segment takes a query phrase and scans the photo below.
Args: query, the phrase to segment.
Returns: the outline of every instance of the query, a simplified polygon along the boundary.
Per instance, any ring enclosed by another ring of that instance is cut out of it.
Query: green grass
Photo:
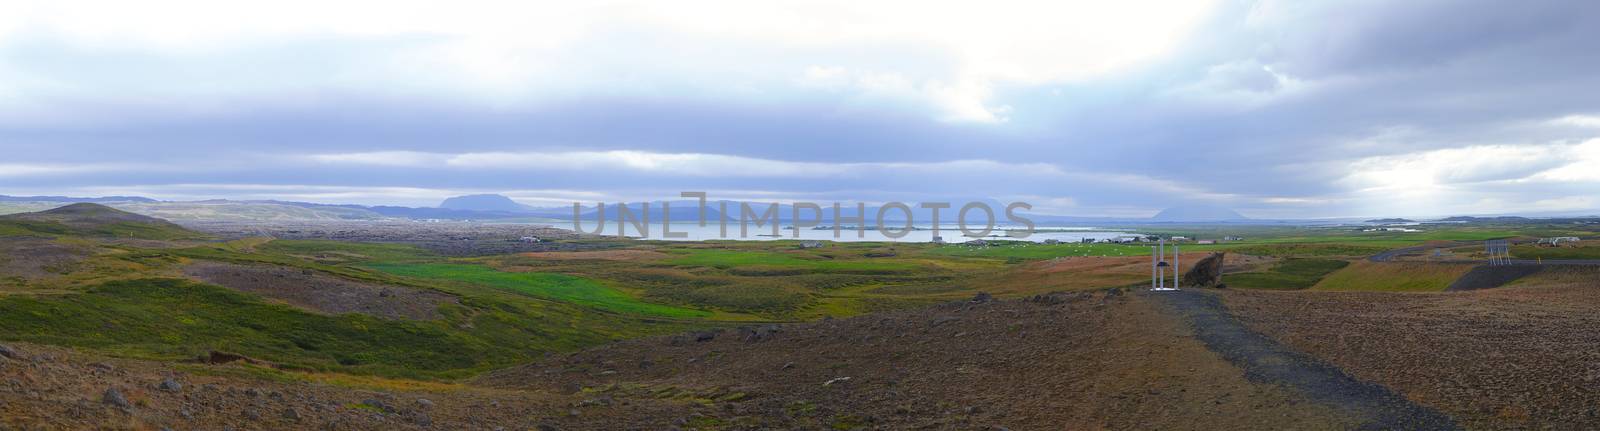
[[[1579,247],[1541,247],[1530,245],[1521,245],[1512,247],[1512,256],[1519,259],[1600,259],[1600,245],[1590,240]]]
[[[449,375],[452,370],[478,370],[519,354],[505,347],[453,331],[441,322],[388,321],[361,314],[330,316],[312,314],[284,305],[266,303],[253,296],[213,286],[172,279],[144,279],[108,282],[81,294],[38,297],[0,296],[0,338],[50,344],[89,347],[135,356],[171,359],[191,357],[213,350],[234,352],[292,367],[321,370],[331,369],[402,376]]]
[[[73,236],[127,238],[159,240],[197,239],[206,239],[206,235],[184,229],[175,225],[124,222],[108,223],[94,226],[76,227],[52,221],[11,219],[12,220],[0,220],[0,236],[27,236],[58,237]]]
[[[1347,261],[1327,259],[1292,258],[1284,260],[1265,272],[1230,274],[1224,276],[1223,282],[1231,288],[1294,290],[1310,288],[1326,275],[1349,265]]]
[[[816,255],[758,250],[703,249],[669,250],[683,255],[664,262],[669,265],[707,267],[733,270],[745,275],[791,275],[803,272],[817,272],[875,274],[887,274],[909,272],[919,268],[918,263],[890,258],[876,258],[854,257],[843,259],[830,259]]]
[[[496,288],[540,298],[555,300],[616,312],[679,318],[709,317],[711,313],[705,311],[645,302],[591,279],[562,274],[537,272],[504,272],[480,265],[435,263],[431,264],[400,264],[380,263],[367,266],[387,273],[408,277],[465,282]]]
[[[1424,262],[1377,262],[1359,261],[1348,267],[1330,274],[1315,286],[1315,290],[1330,290],[1395,291],[1400,292],[1441,291],[1473,267],[1469,264],[1451,264]]]
[[[1280,244],[1259,244],[1242,246],[1228,250],[1231,252],[1251,255],[1281,257],[1315,257],[1338,256],[1366,256],[1379,253],[1390,248],[1381,246],[1351,244],[1345,243],[1282,243]]]

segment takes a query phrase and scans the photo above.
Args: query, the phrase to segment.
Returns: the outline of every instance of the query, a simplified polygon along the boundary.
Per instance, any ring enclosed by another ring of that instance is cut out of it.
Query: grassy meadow
[[[482,265],[441,263],[426,264],[372,264],[366,266],[390,274],[414,278],[453,281],[481,285],[541,298],[566,302],[612,312],[678,318],[710,317],[711,313],[705,311],[645,302],[595,280],[563,274],[547,273],[520,273],[499,271]]]
[[[1454,264],[1419,262],[1370,262],[1362,260],[1356,262],[1344,269],[1330,274],[1312,288],[1316,290],[1338,290],[1393,291],[1397,292],[1442,291],[1454,281],[1473,268],[1472,264]]]
[[[1349,262],[1343,260],[1308,258],[1289,258],[1278,263],[1266,271],[1224,275],[1223,282],[1231,288],[1286,290],[1295,290],[1309,288],[1315,285],[1327,275],[1348,266]]]
[[[1149,244],[1046,244],[996,240],[982,246],[909,243],[826,243],[821,248],[802,248],[797,240],[696,242],[577,240],[573,250],[451,258],[412,245],[256,238],[222,241],[171,225],[120,221],[71,225],[50,220],[0,219],[0,273],[0,339],[72,346],[129,357],[184,359],[219,351],[244,355],[284,369],[361,376],[358,380],[409,379],[450,380],[524,362],[548,352],[569,351],[617,340],[680,332],[690,329],[843,317],[965,299],[981,291],[1006,298],[1050,292],[1137,285],[1148,279]],[[1427,232],[1357,232],[1347,228],[1162,226],[1153,232],[1207,239],[1236,234],[1246,239],[1209,245],[1181,244],[1186,253],[1217,251],[1255,256],[1251,272],[1228,273],[1223,281],[1233,288],[1416,291],[1441,290],[1471,266],[1416,262],[1371,263],[1363,257],[1388,249],[1429,243],[1571,232],[1559,228],[1443,227]],[[277,269],[307,277],[330,277],[355,286],[423,291],[448,297],[426,320],[384,319],[361,313],[328,314],[242,290],[197,281],[186,276],[183,268],[202,262]],[[1577,248],[1512,250],[1517,256],[1592,257],[1593,243]]]

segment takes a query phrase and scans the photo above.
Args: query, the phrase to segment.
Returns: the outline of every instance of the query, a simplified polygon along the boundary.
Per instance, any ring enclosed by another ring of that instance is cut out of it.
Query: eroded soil
[[[1342,429],[1351,424],[1337,412],[1278,387],[1249,382],[1243,372],[1204,347],[1183,324],[1136,295],[1059,294],[1030,301],[985,301],[953,303],[926,309],[786,326],[767,326],[628,341],[548,358],[537,363],[489,374],[466,384],[322,383],[236,376],[250,366],[181,364],[115,359],[36,345],[11,345],[15,354],[0,361],[0,423],[12,427],[142,429],[560,429],[1028,429]]]
[[[213,262],[197,262],[186,266],[183,270],[187,276],[209,283],[274,299],[308,310],[327,314],[364,313],[391,319],[429,320],[439,317],[437,309],[442,304],[459,302],[455,296],[431,290],[400,286],[378,285],[353,281],[309,270],[273,266],[247,265]]]
[[[1487,290],[1433,294],[1362,292],[1287,292],[1231,291],[1222,296],[1230,309],[1248,325],[1295,348],[1332,363],[1357,378],[1386,386],[1419,403],[1445,412],[1470,428],[1527,428],[1592,429],[1600,426],[1600,330],[1600,314],[1600,284],[1591,279],[1536,287],[1513,286]]]

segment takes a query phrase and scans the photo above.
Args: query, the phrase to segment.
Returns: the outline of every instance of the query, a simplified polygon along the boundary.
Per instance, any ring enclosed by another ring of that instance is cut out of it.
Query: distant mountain
[[[438,207],[443,209],[477,211],[507,212],[511,213],[528,211],[533,208],[518,203],[505,196],[496,194],[478,194],[453,197],[444,200]]]
[[[1529,218],[1518,216],[1504,216],[1486,217],[1464,216],[1454,216],[1441,219],[1439,221],[1462,222],[1493,222],[1497,221],[1506,222],[1517,222],[1530,220]]]
[[[1165,209],[1153,216],[1152,220],[1172,222],[1209,222],[1224,221],[1247,220],[1246,217],[1230,209],[1216,206],[1184,206]]]
[[[23,232],[29,235],[38,235],[50,237],[62,235],[99,236],[126,238],[160,239],[199,238],[205,236],[186,229],[165,220],[129,212],[94,203],[75,203],[44,211],[0,216],[0,232],[11,231]]]
[[[1370,223],[1411,223],[1416,221],[1404,218],[1381,218],[1377,219],[1365,220],[1365,222]]]

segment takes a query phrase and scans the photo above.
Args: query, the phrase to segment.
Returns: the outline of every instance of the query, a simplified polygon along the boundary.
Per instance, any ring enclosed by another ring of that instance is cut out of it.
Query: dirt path
[[[1347,412],[1362,423],[1361,429],[1386,429],[1441,430],[1459,429],[1451,418],[1436,411],[1417,405],[1382,386],[1356,380],[1338,368],[1311,356],[1291,350],[1274,340],[1249,329],[1230,313],[1214,294],[1192,290],[1175,292],[1145,293],[1176,311],[1195,330],[1195,335],[1211,349],[1244,371],[1247,378],[1257,382],[1281,385],[1297,392],[1316,402]]]
[[[1372,262],[1389,262],[1402,255],[1438,248],[1450,248],[1474,244],[1474,242],[1462,241],[1455,241],[1455,242],[1406,247],[1387,250],[1368,257],[1367,259]]]

